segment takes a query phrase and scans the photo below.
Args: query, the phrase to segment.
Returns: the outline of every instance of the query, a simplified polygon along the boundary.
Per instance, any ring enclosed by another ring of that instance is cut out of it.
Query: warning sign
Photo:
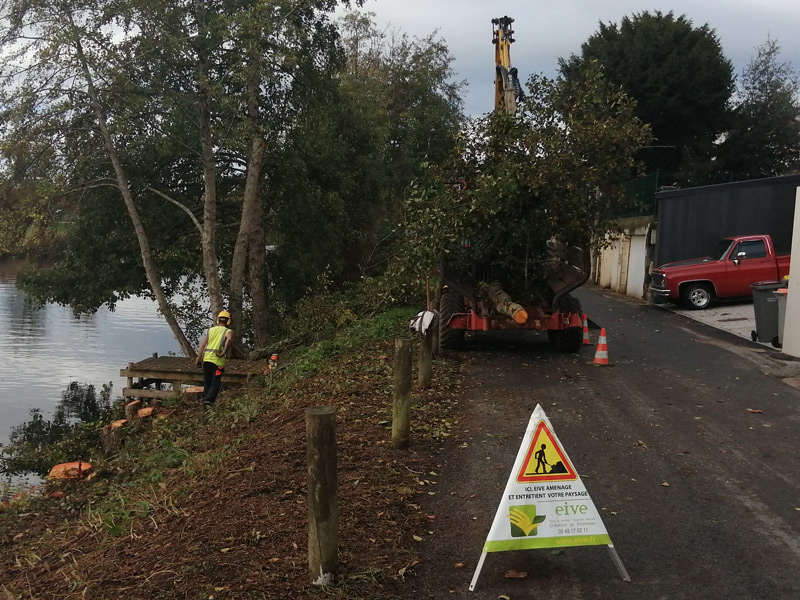
[[[610,539],[600,516],[566,452],[561,444],[541,406],[537,405],[532,415],[484,547],[484,552],[527,549],[610,544]]]
[[[630,579],[614,549],[602,519],[540,405],[537,405],[529,421],[527,429],[513,466],[469,589],[474,591],[486,553],[541,548],[560,548],[574,546],[607,545],[624,580]]]
[[[525,458],[517,476],[517,482],[524,483],[555,481],[565,481],[577,479],[577,474],[569,460],[552,433],[545,421],[540,420],[530,442]]]

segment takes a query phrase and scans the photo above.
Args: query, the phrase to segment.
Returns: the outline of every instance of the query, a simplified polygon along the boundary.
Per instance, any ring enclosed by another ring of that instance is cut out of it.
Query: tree
[[[270,265],[277,303],[290,307],[310,289],[318,290],[320,278],[331,290],[383,272],[390,257],[398,252],[397,228],[410,184],[425,170],[425,164],[439,164],[449,159],[455,146],[462,118],[460,92],[462,84],[453,80],[452,58],[444,41],[434,33],[418,39],[377,30],[370,14],[350,13],[340,23],[345,62],[337,75],[337,87],[316,95],[287,136],[279,154],[270,154],[265,169],[273,191]]]
[[[494,277],[503,281],[505,290],[519,298],[547,298],[543,278],[537,269],[544,267],[543,250],[553,238],[572,243],[601,238],[612,228],[615,215],[630,204],[622,187],[636,167],[635,152],[650,141],[648,128],[634,115],[634,104],[620,91],[609,86],[596,68],[588,67],[579,78],[561,81],[535,76],[529,80],[527,97],[514,116],[498,111],[475,121],[463,135],[461,146],[446,169],[433,165],[411,195],[407,208],[405,253],[396,268],[419,275],[431,272],[444,256],[449,264],[462,260],[457,269],[470,273],[469,264],[490,264]]]
[[[746,180],[795,173],[800,169],[800,100],[798,96],[798,77],[791,64],[779,61],[780,47],[776,40],[768,39],[764,44],[756,48],[756,54],[744,70],[740,79],[731,124],[719,149],[716,171],[719,181]]]
[[[673,13],[649,12],[645,11],[622,19],[620,23],[599,23],[599,29],[581,46],[581,55],[559,60],[561,73],[569,79],[574,78],[592,62],[600,63],[608,80],[619,86],[637,102],[636,115],[651,127],[654,138],[653,145],[640,153],[649,171],[660,170],[664,173],[662,180],[669,178],[684,183],[701,183],[709,170],[718,136],[728,127],[729,103],[734,87],[732,64],[724,55],[717,35],[707,24],[696,28],[685,15],[675,17]]]
[[[152,294],[185,354],[194,354],[177,318],[169,290],[204,276],[213,312],[223,307],[221,280],[227,279],[231,312],[241,318],[246,273],[249,265],[251,306],[265,312],[264,244],[261,170],[265,145],[279,146],[303,105],[302,85],[312,87],[319,71],[330,72],[338,49],[338,37],[327,15],[340,3],[336,0],[253,0],[234,4],[192,0],[175,0],[167,3],[136,0],[113,2],[39,0],[33,2],[11,1],[4,5],[7,26],[0,41],[6,52],[3,74],[7,158],[23,140],[31,139],[54,157],[47,166],[40,160],[26,164],[16,183],[31,183],[35,169],[67,173],[61,195],[80,194],[78,222],[90,222],[98,216],[116,232],[120,221],[103,204],[121,196],[136,237],[144,279],[137,268],[114,269],[114,276],[99,281],[89,256],[113,236],[78,239],[79,227],[69,229],[67,247],[83,251],[59,254],[54,270],[27,279],[43,299],[64,301],[85,310],[130,293]],[[201,240],[202,271],[185,251],[188,237]],[[221,189],[228,208],[223,228],[216,222]],[[262,341],[266,316],[263,312],[252,317]],[[231,269],[220,269],[219,251],[229,257]],[[177,238],[164,235],[181,222],[185,225]],[[171,287],[160,271],[166,266],[173,277]],[[217,238],[221,230],[229,231],[223,240]]]

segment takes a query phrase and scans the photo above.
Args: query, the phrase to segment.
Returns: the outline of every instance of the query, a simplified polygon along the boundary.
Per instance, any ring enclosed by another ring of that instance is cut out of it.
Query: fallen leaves
[[[670,487],[670,485],[667,481],[663,481],[661,485],[664,487]]]
[[[507,578],[523,578],[527,577],[527,572],[520,572],[513,570],[509,570],[503,575]]]
[[[398,570],[398,576],[402,578],[408,570],[416,566],[422,562],[420,558],[415,557],[406,565]]]
[[[747,412],[755,414],[764,414],[762,410],[758,409],[747,408]]]

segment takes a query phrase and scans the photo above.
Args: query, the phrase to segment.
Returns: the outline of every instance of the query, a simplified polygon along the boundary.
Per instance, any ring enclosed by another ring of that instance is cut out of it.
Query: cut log
[[[146,408],[142,408],[137,411],[137,417],[140,419],[152,416],[154,411],[154,407],[144,407]]]
[[[55,479],[76,479],[83,478],[92,469],[92,465],[87,462],[80,461],[78,462],[63,463],[53,467],[49,473],[48,478]]]
[[[507,316],[513,319],[516,323],[521,324],[527,322],[528,318],[527,311],[519,304],[513,301],[509,295],[503,290],[500,282],[495,281],[488,286],[488,290],[490,298],[495,308],[499,313]]]
[[[120,419],[112,422],[110,425],[111,428],[114,429],[120,428],[127,424],[127,419]]]

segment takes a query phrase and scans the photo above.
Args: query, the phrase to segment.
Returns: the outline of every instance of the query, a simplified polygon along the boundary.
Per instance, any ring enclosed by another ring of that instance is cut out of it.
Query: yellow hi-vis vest
[[[226,360],[225,356],[217,356],[216,352],[220,351],[224,348],[226,333],[231,330],[224,326],[220,325],[209,328],[207,345],[204,350],[203,362],[212,362],[221,368],[225,366]]]

